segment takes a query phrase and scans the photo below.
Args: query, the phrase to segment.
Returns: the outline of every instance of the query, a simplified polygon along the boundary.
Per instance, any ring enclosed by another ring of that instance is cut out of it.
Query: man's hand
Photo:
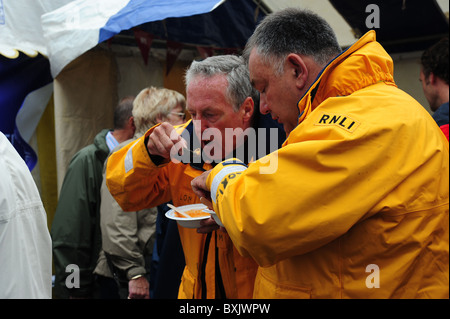
[[[201,226],[198,229],[197,227],[197,232],[200,233],[205,234],[219,229],[224,232],[226,233],[226,229],[225,228],[218,225],[212,217],[211,218],[199,221]]]
[[[211,170],[207,171],[206,171],[191,181],[191,186],[195,194],[200,198],[205,197],[203,198],[210,199],[211,197],[210,190],[207,188],[206,181],[208,177],[211,172]]]
[[[166,159],[168,159],[175,154],[179,153],[183,147],[187,147],[187,142],[177,133],[172,125],[166,122],[163,122],[153,130],[148,139],[147,146],[150,155],[155,155],[160,156]]]
[[[129,294],[128,298],[131,299],[149,299],[149,283],[146,278],[143,276],[136,279],[133,279],[129,281]]]
[[[220,228],[220,227],[215,221],[211,216],[211,218],[199,221],[201,226],[198,229],[197,227],[197,232],[200,233],[205,234],[216,230]]]

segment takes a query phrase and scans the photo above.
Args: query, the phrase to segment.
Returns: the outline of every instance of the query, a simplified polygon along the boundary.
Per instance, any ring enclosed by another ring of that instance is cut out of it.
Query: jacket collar
[[[109,154],[110,152],[109,148],[106,142],[106,136],[109,131],[112,131],[109,129],[104,129],[96,135],[94,139],[93,143],[96,149],[95,153],[97,158],[100,160],[98,161],[104,162]]]
[[[378,82],[386,82],[395,85],[393,77],[393,63],[392,59],[378,42],[376,42],[376,31],[370,30],[353,45],[334,58],[319,74],[314,82],[298,103],[300,114],[298,122],[299,124],[319,105],[329,97],[346,96],[365,87],[369,86]]]

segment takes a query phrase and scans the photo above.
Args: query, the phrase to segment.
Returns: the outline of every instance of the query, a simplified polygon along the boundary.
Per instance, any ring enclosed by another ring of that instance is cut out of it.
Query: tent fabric
[[[105,25],[110,17],[124,7],[130,0],[100,0],[96,1],[82,0],[76,0],[58,9],[45,14],[41,17],[42,25],[43,35],[47,42],[48,57],[50,61],[52,75],[55,78],[65,66],[82,54],[97,45],[99,41],[99,29]]]
[[[35,131],[41,117],[45,110],[53,92],[53,82],[50,82],[42,87],[28,94],[16,116],[16,125],[22,137],[26,141],[30,141]]]
[[[168,1],[162,0],[147,1],[141,0],[99,0],[95,2],[88,0],[77,0],[42,16],[42,26],[44,37],[48,43],[48,56],[50,60],[52,76],[56,78],[63,68],[77,57],[120,31],[131,28],[141,23],[151,21],[160,20],[170,17],[177,17],[204,13],[214,9],[217,5],[221,4],[223,0]]]
[[[71,2],[72,0],[54,0],[50,1],[46,0],[0,0],[0,54],[9,58],[17,58],[21,52],[31,57],[36,57],[39,53],[45,56],[47,55],[47,49],[45,40],[43,36],[41,25],[41,17],[44,13],[52,11]]]
[[[58,199],[57,176],[56,152],[55,139],[54,101],[55,99],[51,98],[46,108],[36,129],[36,135],[38,159],[38,163],[32,173],[35,178],[37,184],[40,191],[42,201],[47,214],[47,219],[48,227],[50,230],[56,208]]]
[[[58,176],[58,190],[61,187],[66,170],[74,154],[83,147],[93,142],[95,136],[103,129],[108,128],[112,129],[113,123],[113,114],[118,100],[117,91],[117,64],[111,52],[97,50],[90,50],[68,65],[64,71],[54,81],[55,125],[55,142],[57,151],[56,156]]]

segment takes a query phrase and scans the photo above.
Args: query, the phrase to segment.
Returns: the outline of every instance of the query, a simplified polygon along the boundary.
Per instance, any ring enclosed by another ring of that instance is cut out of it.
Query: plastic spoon
[[[168,203],[167,206],[175,211],[186,218],[190,218],[192,217],[187,214],[179,210],[173,205]]]

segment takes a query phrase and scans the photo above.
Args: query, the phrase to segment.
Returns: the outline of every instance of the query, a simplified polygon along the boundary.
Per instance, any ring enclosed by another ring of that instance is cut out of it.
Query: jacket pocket
[[[260,269],[257,276],[255,281],[254,298],[257,299],[312,299],[312,288],[305,287],[289,284],[283,283],[279,283],[271,279],[264,275]]]

